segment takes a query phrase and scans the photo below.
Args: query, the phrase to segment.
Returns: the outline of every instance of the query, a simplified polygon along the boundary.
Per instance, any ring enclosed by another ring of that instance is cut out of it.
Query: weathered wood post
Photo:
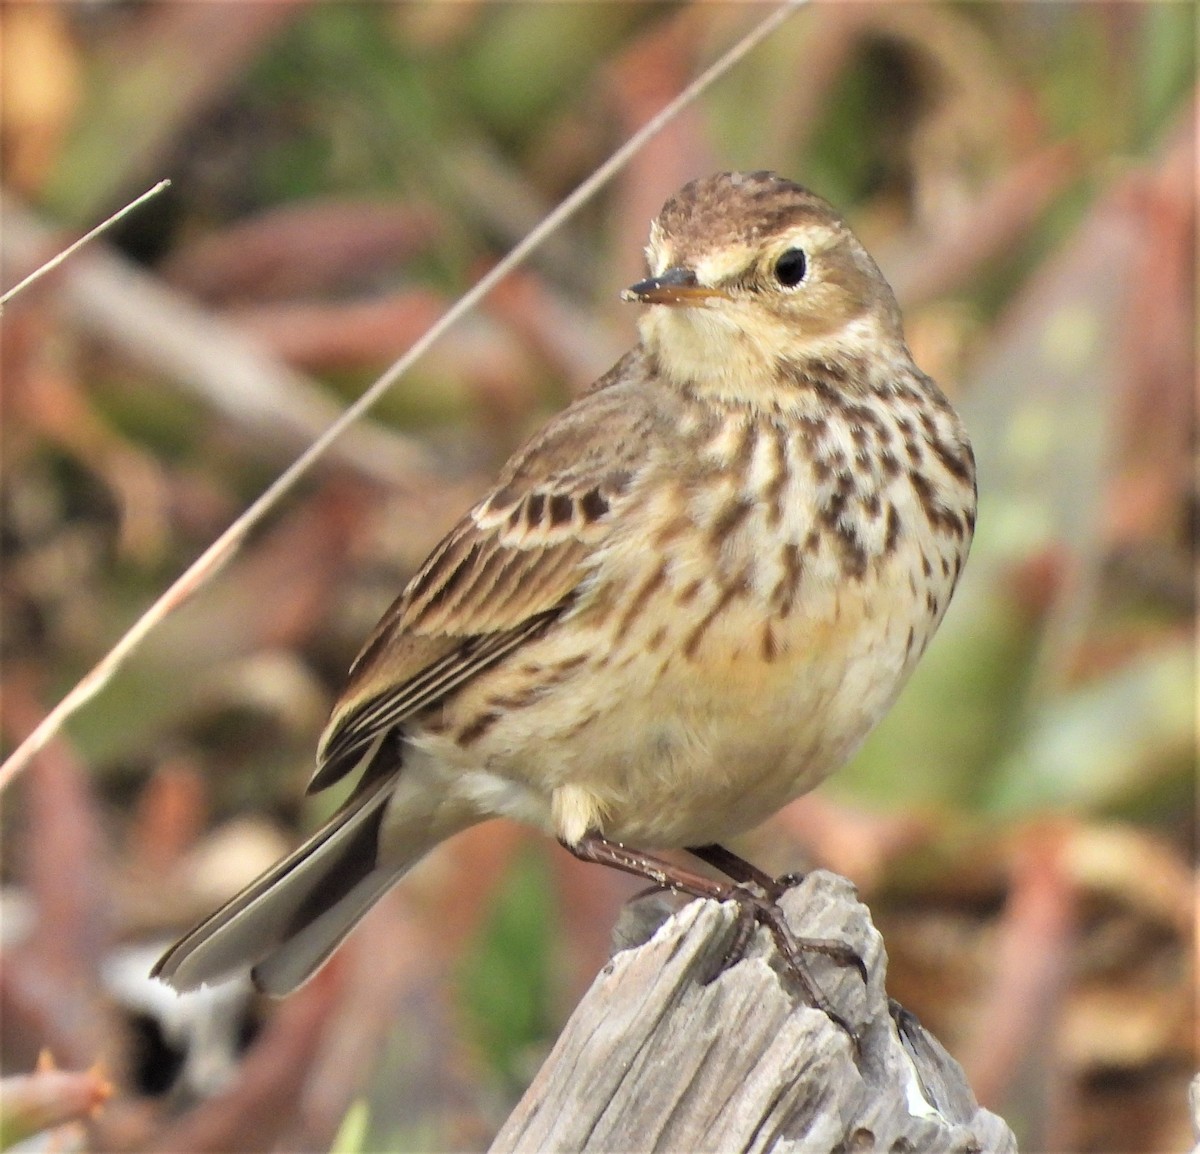
[[[859,1036],[859,1049],[826,1015],[804,1003],[795,983],[781,976],[781,962],[770,935],[760,928],[739,963],[720,969],[738,923],[735,907],[695,901],[664,923],[664,902],[652,897],[631,904],[617,934],[624,943],[581,1001],[530,1088],[495,1140],[490,1152],[575,1151],[770,1151],[815,1154],[878,1151],[930,1154],[1004,1154],[1017,1151],[1014,1137],[1002,1120],[978,1106],[957,1063],[917,1022],[889,1002],[884,987],[886,957],[880,936],[849,881],[818,870],[782,897],[783,908],[796,935],[847,941],[867,964],[868,982],[852,967],[840,967],[814,954],[810,967],[822,989]]]

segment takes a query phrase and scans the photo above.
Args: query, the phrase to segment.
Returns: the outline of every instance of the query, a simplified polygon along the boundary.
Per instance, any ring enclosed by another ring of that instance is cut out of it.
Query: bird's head
[[[842,217],[827,202],[794,183],[770,173],[725,173],[691,182],[667,202],[652,226],[646,254],[650,276],[624,291],[623,299],[650,305],[638,322],[643,343],[669,380],[735,396],[779,375],[779,366],[817,360],[829,363],[906,354],[895,297],[875,264]]]

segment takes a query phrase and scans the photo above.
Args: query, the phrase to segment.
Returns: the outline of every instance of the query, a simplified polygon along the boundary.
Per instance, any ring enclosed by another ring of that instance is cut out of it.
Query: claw
[[[776,898],[780,897],[788,890],[800,886],[804,881],[807,875],[802,872],[793,871],[779,876],[776,880],[777,891]]]

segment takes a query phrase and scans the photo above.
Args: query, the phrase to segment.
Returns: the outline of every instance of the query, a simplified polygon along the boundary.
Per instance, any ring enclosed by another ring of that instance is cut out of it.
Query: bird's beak
[[[714,299],[727,299],[727,294],[721,290],[700,285],[693,271],[685,267],[677,266],[668,269],[659,276],[650,278],[637,283],[623,291],[621,295],[623,300],[630,302],[676,306],[695,306]]]

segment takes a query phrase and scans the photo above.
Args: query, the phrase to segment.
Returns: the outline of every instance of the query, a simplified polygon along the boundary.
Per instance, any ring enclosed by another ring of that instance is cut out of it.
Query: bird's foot
[[[848,1035],[858,1050],[861,1042],[856,1032],[841,1014],[836,1011],[810,972],[805,954],[821,954],[837,964],[855,967],[866,984],[867,970],[863,959],[850,947],[843,942],[831,939],[801,937],[794,934],[787,922],[784,912],[773,898],[763,894],[758,886],[736,885],[728,897],[738,905],[738,914],[733,937],[725,953],[720,969],[724,971],[743,959],[756,927],[761,924],[768,930],[784,963],[785,973],[798,985],[805,1000],[823,1013]]]
[[[718,972],[724,971],[743,957],[757,923],[769,929],[787,969],[809,1004],[818,1009],[847,1034],[858,1049],[859,1037],[843,1016],[835,1010],[808,971],[804,954],[820,953],[841,965],[854,965],[866,983],[866,964],[850,946],[835,940],[796,937],[788,925],[777,899],[792,883],[775,879],[718,845],[688,850],[734,878],[733,883],[716,880],[652,855],[608,840],[597,832],[590,832],[574,844],[562,843],[576,857],[646,878],[658,887],[676,890],[697,897],[737,902],[739,913],[735,931]]]

